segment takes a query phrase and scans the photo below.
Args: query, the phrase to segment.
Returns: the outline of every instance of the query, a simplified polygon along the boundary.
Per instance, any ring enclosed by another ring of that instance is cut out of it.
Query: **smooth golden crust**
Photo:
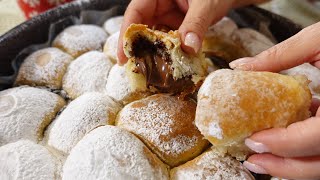
[[[229,156],[223,156],[219,155],[214,148],[210,149],[194,159],[184,164],[174,168],[170,172],[171,180],[210,180],[214,179],[215,180],[219,179],[238,180],[253,180],[254,178],[246,168],[238,161]]]
[[[62,80],[68,66],[73,59],[70,55],[67,54],[56,48],[46,48],[37,51],[33,53],[25,59],[19,70],[15,83],[15,85],[20,85],[41,86],[45,86],[54,89],[61,89],[62,85]]]
[[[192,100],[186,101],[182,101],[175,97],[163,94],[157,94],[141,100],[130,103],[119,113],[116,121],[116,125],[129,131],[136,135],[162,160],[172,167],[179,165],[195,157],[201,153],[208,144],[208,143],[203,137],[194,125],[194,120],[196,104]]]
[[[132,24],[127,30],[124,36],[124,51],[129,60],[135,64],[136,60],[135,60],[133,43],[137,40],[137,37],[142,37],[155,44],[159,42],[163,43],[167,53],[168,53],[172,62],[170,65],[170,69],[172,70],[173,79],[176,80],[181,79],[187,77],[191,77],[191,80],[196,84],[204,79],[207,74],[207,64],[205,60],[204,55],[201,50],[197,55],[189,55],[183,52],[181,48],[181,44],[180,37],[177,31],[170,31],[167,33],[161,31],[153,30],[149,29],[146,25],[136,24]],[[134,73],[135,65],[130,67],[132,68],[127,73]],[[136,82],[133,80],[130,81],[133,87],[137,87]],[[129,77],[131,76],[135,78],[135,75],[128,75]]]
[[[242,161],[248,153],[248,149],[244,144],[244,139],[257,131],[274,127],[285,127],[294,122],[304,120],[310,116],[309,108],[311,103],[311,94],[308,88],[308,80],[302,76],[291,77],[269,72],[254,72],[223,70],[218,70],[209,75],[200,89],[198,95],[198,103],[195,122],[197,127],[206,138],[218,149],[223,153],[227,152]]]

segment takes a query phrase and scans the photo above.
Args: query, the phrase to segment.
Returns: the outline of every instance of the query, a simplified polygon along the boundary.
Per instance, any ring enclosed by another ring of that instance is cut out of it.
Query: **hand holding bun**
[[[240,160],[244,160],[249,153],[249,149],[244,144],[244,140],[255,132],[274,127],[285,127],[292,123],[306,119],[310,116],[309,108],[311,103],[311,95],[308,86],[308,80],[303,76],[299,76],[291,77],[269,72],[253,72],[225,70],[219,70],[212,73],[207,77],[199,91],[198,96],[198,103],[195,123],[202,134],[222,153],[228,153]]]

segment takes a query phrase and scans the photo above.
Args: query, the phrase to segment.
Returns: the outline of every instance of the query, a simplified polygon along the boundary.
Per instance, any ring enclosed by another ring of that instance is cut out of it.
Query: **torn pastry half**
[[[200,51],[195,55],[191,55],[184,52],[181,48],[181,43],[178,31],[169,31],[168,33],[156,30],[149,29],[148,26],[140,24],[131,24],[124,35],[124,50],[125,54],[128,58],[128,61],[126,65],[126,72],[130,82],[131,88],[134,90],[149,90],[152,92],[160,92],[178,94],[189,94],[195,91],[199,88],[207,74],[207,66],[204,54]]]

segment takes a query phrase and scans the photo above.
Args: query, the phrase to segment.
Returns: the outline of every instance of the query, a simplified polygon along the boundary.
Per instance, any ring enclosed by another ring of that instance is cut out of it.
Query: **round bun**
[[[58,35],[54,40],[52,44],[52,46],[56,47],[66,52],[75,58],[86,52],[94,50],[97,50],[102,51],[103,44],[104,44],[108,36],[104,30],[98,26],[92,25],[75,25],[67,28]]]
[[[208,76],[201,87],[198,93],[198,102],[195,121],[196,125],[203,135],[222,153],[228,153],[240,160],[244,160],[249,152],[248,148],[244,145],[244,140],[255,132],[274,127],[285,127],[294,122],[306,119],[310,114],[309,109],[311,102],[311,95],[308,86],[308,80],[303,76],[292,77],[274,73],[266,72],[259,72],[237,71],[224,69],[215,71]]]
[[[61,89],[62,85],[62,79],[66,71],[67,67],[73,59],[71,56],[56,48],[44,48],[46,49],[39,50],[33,53],[25,59],[20,68],[15,84],[18,85],[42,86],[45,86],[54,89]]]
[[[74,99],[86,92],[104,92],[109,72],[113,64],[102,52],[95,51],[91,51],[82,55],[72,62],[68,68],[63,80],[63,88],[71,99]]]
[[[103,27],[107,33],[109,33],[111,35],[119,31],[120,31],[122,22],[123,22],[124,17],[122,16],[117,16],[115,17],[110,18],[104,23]]]
[[[205,34],[207,37],[210,36],[219,36],[230,37],[233,33],[234,31],[238,29],[238,27],[236,23],[231,19],[227,17],[223,17],[222,19],[213,25],[209,27],[207,33]]]
[[[250,56],[254,56],[270,48],[275,45],[271,40],[261,33],[253,29],[247,28],[241,28],[243,29],[238,29],[232,34],[232,38],[236,43],[241,45],[249,54]]]
[[[133,102],[124,107],[119,113],[116,121],[116,125],[133,133],[139,137],[160,159],[172,167],[177,166],[197,156],[207,147],[208,143],[203,137],[195,126],[194,122],[196,103],[191,100],[183,101],[175,97],[163,94],[157,94],[138,101]]]
[[[238,161],[229,156],[222,156],[213,149],[210,149],[194,159],[182,165],[171,170],[170,175],[171,180],[184,180],[188,179],[197,180],[213,180],[217,179],[240,180],[254,180],[254,178],[248,170]]]
[[[71,102],[55,121],[54,121],[49,133],[48,144],[56,149],[65,153],[69,153],[79,140],[80,140],[89,132],[93,129],[99,126],[108,124],[113,125],[115,121],[117,113],[122,108],[119,104],[115,102],[108,96],[104,94],[100,93],[96,93],[86,93],[78,98]]]
[[[36,142],[42,139],[43,131],[52,120],[58,112],[65,104],[65,100],[61,97],[55,94],[48,91],[30,87],[18,87],[5,90],[0,92],[0,146],[8,143],[16,141],[20,139],[28,139]]]
[[[0,179],[4,180],[11,179],[33,179],[42,180],[55,179],[59,176],[58,173],[58,166],[55,158],[46,148],[31,141],[27,140],[21,140],[16,142],[4,145],[5,146],[0,147]]]
[[[108,37],[103,50],[106,55],[114,62],[112,63],[117,63],[117,51],[118,41],[120,33],[120,31],[117,32],[113,34],[109,37]]]
[[[293,76],[298,75],[305,75],[308,79],[310,81],[309,87],[311,91],[312,94],[316,96],[320,96],[320,69],[314,66],[309,63],[305,63],[303,64],[290,69],[279,72],[282,74]]]
[[[137,179],[146,180],[169,179],[167,167],[153,154],[148,149],[142,142],[133,135],[126,131],[113,126],[106,125],[98,128],[92,131],[88,134],[73,148],[64,165],[63,170],[63,180],[84,179]]]
[[[107,82],[106,87],[106,94],[110,96],[119,102],[124,103],[122,104],[127,104],[136,100],[138,100],[148,96],[152,94],[151,93],[147,91],[133,90],[130,86],[129,80],[126,74],[126,69],[124,66],[120,66],[116,64],[117,65],[114,65],[110,71]]]

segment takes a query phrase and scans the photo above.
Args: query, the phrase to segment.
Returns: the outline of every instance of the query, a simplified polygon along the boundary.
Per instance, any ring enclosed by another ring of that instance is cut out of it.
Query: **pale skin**
[[[247,159],[243,164],[251,171],[262,174],[269,174],[273,176],[291,179],[320,179],[320,115],[319,100],[314,99],[312,109],[314,116],[303,121],[292,124],[286,128],[275,128],[262,131],[254,134],[246,140],[246,145],[257,153]],[[201,43],[208,27],[222,18],[230,8],[242,6],[254,3],[259,3],[266,0],[200,0],[180,0],[132,0],[125,14],[124,22],[121,29],[120,35],[120,39],[122,39],[124,32],[131,23],[141,23],[151,26],[159,24],[168,26],[173,29],[178,29],[182,42],[182,49],[188,53],[196,53],[201,47]],[[320,68],[320,22],[302,30],[302,31],[285,41],[263,52],[255,57],[247,58],[243,58],[232,62],[229,66],[234,69],[256,71],[268,71],[277,72],[308,62],[319,68]],[[124,64],[127,60],[123,52],[122,45],[122,41],[119,41],[118,52],[119,64]]]

